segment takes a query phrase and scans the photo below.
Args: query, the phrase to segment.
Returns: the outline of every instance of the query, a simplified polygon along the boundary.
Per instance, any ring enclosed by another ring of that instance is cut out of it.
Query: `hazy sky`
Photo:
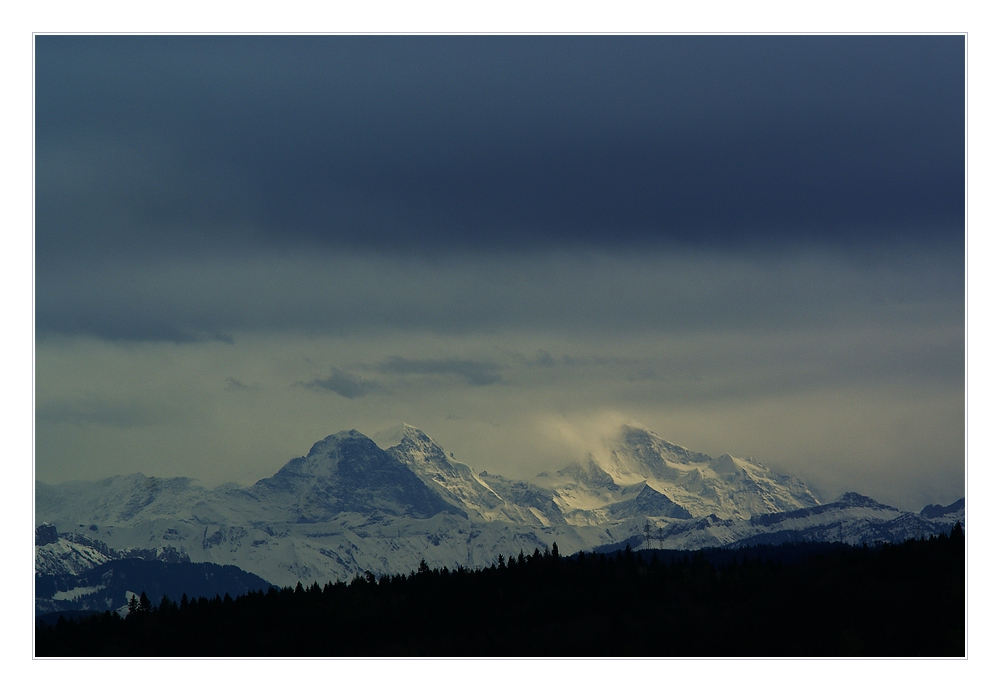
[[[964,494],[965,46],[963,36],[206,37],[36,37],[36,475],[50,482],[136,472],[193,476],[208,485],[267,477],[323,436],[352,427],[369,434],[403,421],[416,424],[474,468],[523,478],[579,459],[599,435],[625,420],[645,425],[673,442],[709,454],[733,453],[805,479],[827,498],[854,489],[909,510]]]

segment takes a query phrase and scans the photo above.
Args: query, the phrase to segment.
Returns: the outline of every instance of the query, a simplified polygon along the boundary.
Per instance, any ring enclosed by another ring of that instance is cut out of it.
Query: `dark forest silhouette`
[[[359,576],[352,581],[251,592],[243,596],[172,600],[164,596],[157,606],[140,605],[125,619],[112,612],[36,626],[36,656],[848,656],[965,656],[965,568],[963,531],[957,524],[951,535],[869,547],[805,544],[739,550],[694,552],[625,550],[560,557],[557,547],[530,555],[499,556],[489,568],[430,569],[424,561],[411,575]]]

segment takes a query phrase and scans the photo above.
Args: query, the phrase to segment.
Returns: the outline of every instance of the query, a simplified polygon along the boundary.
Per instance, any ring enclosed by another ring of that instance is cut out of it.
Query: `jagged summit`
[[[469,465],[458,461],[425,433],[414,426],[405,424],[379,435],[384,444],[400,437],[399,442],[387,447],[386,451],[408,467],[445,502],[462,508],[471,516],[487,521],[499,521],[532,526],[547,526],[566,522],[550,493],[529,482],[511,480],[482,471],[478,473]]]
[[[849,507],[867,507],[875,509],[891,509],[895,510],[895,508],[882,504],[871,498],[856,492],[845,492],[835,500],[833,504],[842,504]]]
[[[310,452],[317,447],[326,444],[333,444],[341,441],[348,440],[370,439],[362,433],[355,429],[343,430],[327,436],[313,445]]]
[[[303,473],[308,466],[310,473],[326,475],[334,471],[345,447],[352,448],[356,446],[366,447],[371,445],[372,441],[357,430],[344,430],[328,436],[313,444],[305,457],[299,457],[288,462],[278,473],[284,472],[291,468]]]
[[[676,464],[688,464],[709,461],[711,457],[705,454],[692,451],[682,446],[669,442],[650,430],[632,425],[623,425],[615,441],[621,445],[633,448],[638,454],[653,454]]]
[[[424,484],[407,466],[380,448],[369,438],[356,430],[348,430],[329,436],[313,445],[308,455],[291,460],[272,476],[257,482],[251,489],[256,498],[294,506],[301,522],[326,521],[343,512],[397,516],[428,517],[443,511],[459,511],[452,505],[443,501]]]
[[[942,506],[938,504],[934,504],[926,505],[920,512],[921,516],[931,519],[960,514],[964,515],[965,503],[964,497],[947,506]]]

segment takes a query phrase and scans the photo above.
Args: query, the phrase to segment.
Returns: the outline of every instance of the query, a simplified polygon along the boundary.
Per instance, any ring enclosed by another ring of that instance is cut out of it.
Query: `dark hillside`
[[[170,563],[157,560],[129,558],[109,561],[77,575],[35,575],[36,614],[47,614],[46,622],[57,616],[52,611],[64,610],[93,611],[102,612],[106,609],[116,609],[127,605],[126,591],[139,592],[144,591],[154,603],[158,603],[164,595],[186,593],[194,597],[213,596],[217,593],[229,593],[234,596],[271,587],[267,581],[234,566],[190,562]],[[77,591],[82,594],[70,601],[51,599],[57,591]]]
[[[612,554],[590,553],[562,559],[557,553],[499,558],[495,566],[480,570],[421,570],[408,576],[360,577],[351,582],[253,592],[239,598],[162,601],[158,608],[121,619],[111,614],[36,628],[37,656],[708,656],[965,656],[964,536],[958,526],[950,536],[875,547],[819,549],[790,546],[728,552],[725,561],[715,554],[660,555],[657,550],[641,555],[628,549]]]

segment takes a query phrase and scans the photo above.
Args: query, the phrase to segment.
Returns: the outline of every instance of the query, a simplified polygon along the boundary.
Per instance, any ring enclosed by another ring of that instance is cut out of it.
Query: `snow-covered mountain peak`
[[[332,451],[337,450],[345,443],[366,441],[370,442],[371,440],[355,429],[343,430],[339,432],[328,436],[312,445],[307,457],[329,455]]]
[[[402,423],[402,436],[399,442],[409,441],[415,444],[423,446],[432,446],[443,451],[443,448],[432,438],[419,428],[409,424]],[[449,452],[448,456],[453,457]]]
[[[405,439],[410,438],[422,438],[431,439],[422,430],[410,424],[404,422],[402,423],[380,431],[370,437],[381,449],[386,450],[399,444]]]
[[[319,478],[337,475],[340,461],[344,458],[366,458],[371,456],[372,450],[378,448],[371,440],[356,430],[345,430],[328,436],[312,445],[307,455],[290,460],[271,479],[293,476]],[[262,483],[270,479],[265,479],[257,483]]]
[[[307,456],[292,459],[270,478],[263,479],[253,486],[251,494],[255,499],[280,502],[294,509],[298,522],[312,522],[327,521],[342,512],[372,513],[400,516],[428,517],[442,511],[456,511],[455,507],[437,497],[408,467],[393,455],[380,448],[369,438],[356,430],[348,430],[332,435],[314,444]]]
[[[404,463],[412,468],[424,468],[429,464],[438,470],[450,475],[455,471],[455,464],[471,472],[471,467],[456,461],[453,454],[446,452],[444,448],[420,429],[407,423],[402,424],[377,435],[379,446],[387,451],[396,450],[404,453],[396,456]]]
[[[650,430],[631,425],[623,425],[615,436],[603,440],[603,449],[598,450],[592,456],[593,461],[619,484],[633,484],[649,479],[675,480],[682,474],[691,470],[693,464],[710,462],[711,456],[694,452],[665,440]]]
[[[623,425],[616,434],[603,440],[602,447],[590,455],[585,465],[573,465],[539,481],[554,490],[564,511],[571,508],[594,509],[625,501],[629,489],[644,484],[695,517],[711,514],[726,518],[735,517],[747,518],[754,514],[785,511],[818,505],[818,501],[801,481],[775,473],[755,462],[725,454],[716,458],[669,442],[650,430],[633,425]]]
[[[470,466],[457,460],[436,442],[416,427],[403,424],[401,441],[385,450],[408,467],[446,502],[464,509],[470,516],[489,521],[498,521],[535,526],[549,526],[566,522],[553,500],[552,493],[530,482],[512,480],[490,474],[485,471],[478,473]]]
[[[469,465],[459,462],[442,447],[422,431],[414,426],[405,423],[379,436],[384,445],[398,436],[398,440],[384,449],[426,481],[431,481],[434,486],[452,487],[456,483],[467,484],[471,478],[475,486],[485,486]]]
[[[927,518],[933,519],[952,515],[964,517],[965,501],[964,497],[946,507],[936,504],[927,505],[921,510],[920,515]]]
[[[616,441],[622,444],[641,446],[651,446],[665,451],[677,462],[686,463],[709,460],[710,456],[692,451],[682,446],[673,443],[663,438],[653,431],[646,428],[626,424],[621,427]]]
[[[671,476],[675,474],[666,470],[666,466],[687,466],[712,460],[710,456],[692,451],[682,446],[671,443],[650,430],[624,424],[617,436],[606,441],[606,445],[620,468],[626,472],[637,473],[642,476],[659,476],[665,472]]]

